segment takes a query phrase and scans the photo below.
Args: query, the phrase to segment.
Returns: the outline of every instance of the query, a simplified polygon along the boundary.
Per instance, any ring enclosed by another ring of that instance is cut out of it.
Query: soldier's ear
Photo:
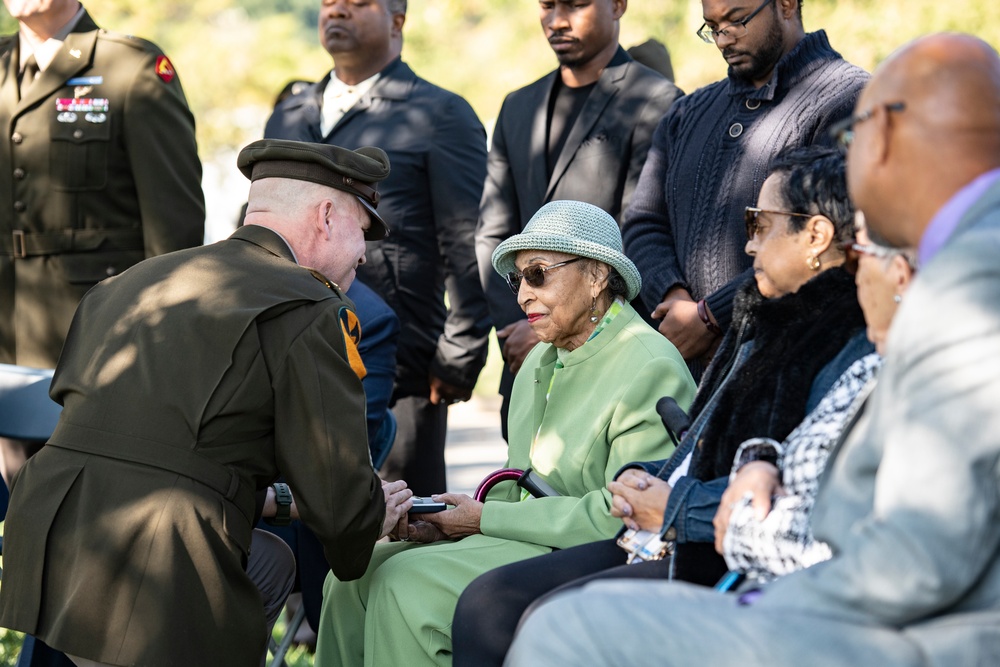
[[[331,217],[334,211],[334,206],[332,201],[328,199],[320,202],[316,209],[316,214],[314,218],[317,230],[324,238],[329,239],[332,234],[332,222]]]

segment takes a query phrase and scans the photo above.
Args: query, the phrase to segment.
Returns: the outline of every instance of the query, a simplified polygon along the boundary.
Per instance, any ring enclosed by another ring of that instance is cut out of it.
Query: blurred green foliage
[[[22,633],[6,630],[0,630],[0,664],[4,667],[15,667],[17,658],[20,653],[21,644],[23,637]]]
[[[209,160],[221,150],[231,150],[260,135],[276,94],[291,78],[319,79],[332,63],[317,41],[318,0],[213,0],[161,2],[150,0],[87,0],[86,5],[100,26],[139,35],[158,43],[173,59],[195,113],[203,159]],[[404,57],[423,77],[465,96],[489,128],[506,93],[541,76],[556,65],[537,22],[537,3],[530,0],[410,0],[405,35]],[[834,46],[850,60],[869,70],[895,48],[914,36],[938,30],[961,30],[977,34],[996,46],[1000,43],[1000,4],[994,0],[890,0],[807,0],[803,8],[806,30],[826,29]],[[695,0],[666,0],[641,2],[633,0],[622,21],[622,42],[626,47],[654,36],[669,45],[679,86],[689,91],[725,75],[725,65],[714,46],[702,43],[693,33],[702,21],[700,3]],[[15,24],[1,11],[0,28],[9,33]]]

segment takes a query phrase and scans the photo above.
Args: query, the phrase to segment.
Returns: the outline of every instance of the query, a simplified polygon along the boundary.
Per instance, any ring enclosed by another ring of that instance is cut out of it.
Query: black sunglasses
[[[541,287],[544,283],[545,279],[544,275],[547,271],[567,265],[580,260],[583,257],[577,257],[566,261],[547,266],[539,265],[530,265],[520,272],[516,271],[509,272],[506,276],[506,280],[510,288],[516,296],[519,292],[522,279],[530,286],[536,288]]]

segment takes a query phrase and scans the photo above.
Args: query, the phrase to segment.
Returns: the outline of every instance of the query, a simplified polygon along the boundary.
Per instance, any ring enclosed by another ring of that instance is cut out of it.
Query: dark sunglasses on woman
[[[534,288],[539,288],[544,284],[545,278],[545,272],[557,268],[567,265],[582,259],[580,256],[566,261],[547,266],[539,265],[530,265],[520,272],[516,271],[509,272],[506,276],[506,280],[510,288],[516,296],[518,294],[522,279],[530,286]]]

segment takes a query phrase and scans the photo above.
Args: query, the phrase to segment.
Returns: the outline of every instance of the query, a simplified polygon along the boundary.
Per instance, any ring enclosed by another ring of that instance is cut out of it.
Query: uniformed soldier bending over
[[[265,622],[260,593],[245,571],[255,514],[254,494],[282,474],[292,488],[299,515],[323,543],[327,560],[339,578],[356,578],[365,572],[374,542],[394,529],[413,504],[403,481],[384,485],[371,467],[365,429],[365,400],[359,375],[364,373],[355,347],[356,319],[343,292],[365,259],[365,240],[381,239],[388,230],[376,212],[378,183],[389,173],[388,157],[378,148],[347,150],[335,146],[266,139],[249,145],[239,154],[238,167],[252,180],[246,223],[227,240],[146,260],[93,288],[80,304],[54,377],[51,396],[65,407],[51,441],[26,463],[14,482],[4,547],[4,583],[0,597],[0,625],[35,635],[84,664],[139,665],[257,665],[264,650]]]

